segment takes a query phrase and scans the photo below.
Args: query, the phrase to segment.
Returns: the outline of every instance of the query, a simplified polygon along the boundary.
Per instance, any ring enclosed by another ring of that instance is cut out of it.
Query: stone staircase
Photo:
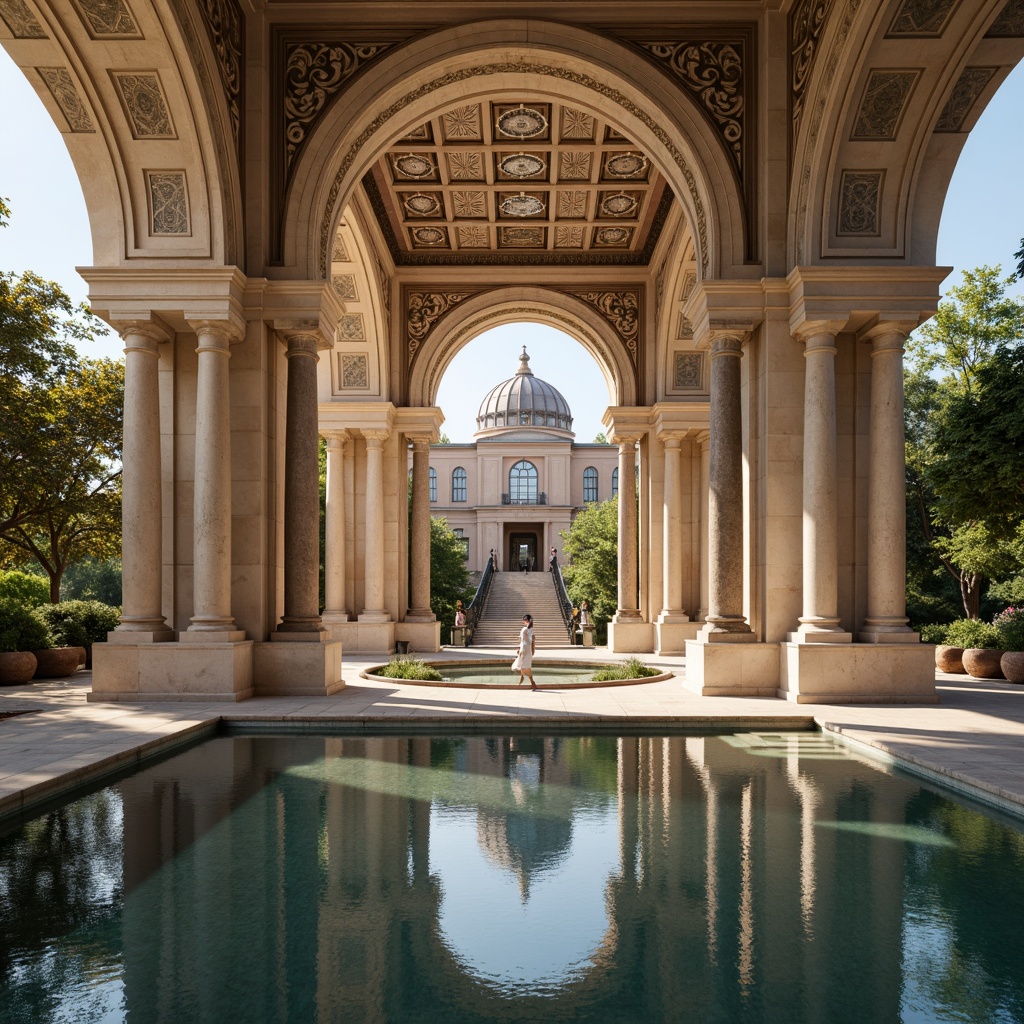
[[[528,611],[533,617],[535,641],[537,649],[569,646],[554,584],[550,572],[521,573],[513,572],[499,572],[494,575],[483,613],[474,631],[472,643],[474,647],[503,647],[514,649],[518,644],[518,639],[522,626],[522,615]]]

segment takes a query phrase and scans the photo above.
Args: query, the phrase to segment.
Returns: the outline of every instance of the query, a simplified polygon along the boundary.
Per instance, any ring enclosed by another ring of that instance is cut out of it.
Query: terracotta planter
[[[1002,679],[1003,675],[1000,666],[1000,660],[1005,652],[998,650],[972,648],[964,650],[963,657],[963,664],[966,672],[974,678],[991,679]]]
[[[53,678],[63,678],[71,675],[79,668],[79,647],[59,647],[34,652],[37,662],[34,678],[48,679]]]
[[[0,652],[0,685],[18,685],[28,682],[32,677],[35,671],[37,662],[33,652]]]
[[[999,664],[1004,677],[1010,682],[1017,683],[1024,683],[1024,652],[1016,651],[1008,651],[1003,654]]]
[[[935,649],[935,663],[938,670],[949,673],[964,673],[963,654],[965,649],[958,647],[943,645],[937,645]]]
[[[87,662],[88,654],[87,650],[84,646],[75,648],[79,653],[79,667],[85,667]]]

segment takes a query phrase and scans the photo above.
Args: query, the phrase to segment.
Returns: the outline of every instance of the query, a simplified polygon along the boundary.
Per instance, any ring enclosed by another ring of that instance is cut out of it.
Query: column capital
[[[350,439],[351,435],[348,430],[341,429],[337,430],[327,430],[320,432],[325,439],[328,449],[341,450]]]
[[[905,320],[884,320],[877,318],[858,332],[857,336],[858,340],[872,342],[872,355],[885,351],[903,351],[905,342],[917,325]]]
[[[173,332],[154,316],[149,318],[128,319],[112,321],[111,325],[126,343],[130,337],[141,338],[155,345],[173,340]],[[125,348],[139,348],[149,351],[153,351],[148,346],[130,345]]]
[[[846,324],[845,320],[833,319],[819,319],[815,320],[805,319],[797,324],[791,323],[791,333],[794,339],[803,344],[808,349],[821,349],[834,346],[835,337],[844,329]]]
[[[285,335],[287,345],[285,357],[288,361],[295,357],[311,357],[315,362],[319,360],[318,351],[323,348],[317,335],[312,333],[296,332],[290,332]]]
[[[703,347],[709,347],[712,359],[722,356],[734,356],[738,358],[742,356],[742,349],[749,337],[749,333],[736,330],[724,329],[722,330],[711,330],[706,333],[703,343]]]
[[[430,435],[406,435],[408,441],[416,452],[429,452],[429,448],[431,443],[431,439]]]
[[[621,432],[613,431],[610,439],[613,444],[618,445],[621,451],[632,450],[643,435],[635,432]]]
[[[190,329],[194,331],[199,341],[197,349],[214,349],[221,348],[227,350],[231,344],[236,344],[242,340],[243,333],[233,321],[225,320],[200,319],[187,321]],[[214,339],[212,343],[208,340],[204,344],[204,339]]]
[[[287,345],[290,350],[293,345],[313,346],[315,350],[328,350],[333,348],[333,338],[326,333],[320,317],[300,317],[298,318],[274,319],[271,323],[272,328]]]
[[[659,432],[657,436],[665,448],[676,450],[680,448],[682,443],[686,436],[687,431],[669,431],[665,430]]]
[[[390,431],[379,429],[363,429],[361,433],[368,447],[380,448],[390,438]]]

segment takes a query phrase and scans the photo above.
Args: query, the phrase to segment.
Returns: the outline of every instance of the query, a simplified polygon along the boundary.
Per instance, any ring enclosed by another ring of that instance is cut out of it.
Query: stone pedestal
[[[779,645],[750,642],[707,642],[703,639],[686,641],[686,662],[685,687],[704,696],[776,697],[779,684]]]
[[[271,635],[271,642],[254,644],[253,659],[253,687],[255,696],[326,696],[343,689],[345,684],[342,678],[342,643],[329,640],[325,634],[276,633]],[[311,636],[320,636],[316,641],[309,642],[304,639]],[[296,641],[296,635],[302,636],[303,640]]]
[[[648,653],[653,649],[654,637],[654,628],[652,624],[640,620],[634,621],[621,621],[617,619],[608,624],[608,648],[617,653]]]
[[[656,650],[657,654],[684,654],[686,641],[695,640],[704,624],[690,621],[685,615],[677,619],[662,615],[655,624]]]
[[[934,647],[925,644],[883,643],[836,645],[830,644],[782,643],[781,647],[779,696],[798,703],[847,704],[908,703],[921,704],[938,702],[935,686]]]
[[[394,623],[394,639],[408,641],[410,651],[420,653],[436,653],[441,650],[441,623],[435,620],[431,621],[406,621]]]
[[[394,650],[397,624],[393,621],[375,622],[366,622],[361,615],[359,620],[340,621],[334,622],[324,621],[330,640],[342,642],[349,653],[370,654],[388,654]],[[436,628],[439,636],[440,623],[428,624]]]

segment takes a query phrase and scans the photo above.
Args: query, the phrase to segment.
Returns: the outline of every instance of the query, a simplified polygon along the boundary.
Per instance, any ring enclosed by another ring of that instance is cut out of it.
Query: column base
[[[107,642],[116,645],[126,645],[131,646],[171,642],[175,641],[175,632],[167,628],[157,630],[138,630],[134,629],[128,630],[116,629],[107,633]]]
[[[838,631],[814,629],[805,630],[801,629],[796,631],[787,632],[787,642],[799,644],[847,644],[853,641],[853,633]]]
[[[270,642],[255,644],[253,662],[253,685],[256,696],[326,696],[340,691],[345,685],[342,675],[342,643],[328,640],[325,632],[318,642],[294,642],[296,637],[317,636],[317,634],[272,634]]]
[[[921,644],[858,644],[842,645],[786,642],[781,645],[779,696],[798,703],[845,704],[874,703],[937,703],[939,699],[935,689],[934,647]]]
[[[779,684],[779,644],[757,643],[753,634],[711,634],[712,637],[730,636],[747,638],[747,642],[710,640],[703,634],[694,640],[688,640],[685,645],[686,652],[685,687],[705,696],[776,697]]]
[[[179,635],[179,642],[186,644],[196,644],[200,645],[237,643],[246,640],[245,630],[208,630],[204,629],[194,630],[190,628]]]
[[[718,621],[713,622],[707,621],[701,626],[695,641],[704,644],[752,644],[757,642],[757,638],[744,621],[742,623],[743,629],[730,629],[725,627]]]
[[[620,620],[617,616],[608,626],[607,644],[610,651],[617,653],[647,653],[653,650],[654,628],[652,624],[644,621],[640,618],[635,620]]]
[[[441,623],[435,619],[430,621],[407,620],[395,624],[394,641],[408,641],[410,652],[427,653],[437,653],[441,648]]]
[[[394,649],[395,632],[396,624],[391,621],[380,623],[370,623],[363,621],[325,623],[331,641],[342,641],[346,652],[353,654],[390,654]]]
[[[426,609],[410,609],[401,621],[408,623],[428,623],[436,621],[436,615],[428,608]]]
[[[330,639],[327,629],[296,631],[283,630],[279,629],[271,632],[269,638],[270,642],[303,643],[327,643]]]
[[[660,655],[667,655],[684,654],[686,641],[694,640],[702,627],[701,623],[691,622],[684,617],[682,621],[667,621],[661,616],[655,625],[656,653]]]
[[[390,616],[386,610],[365,610],[357,616],[357,621],[361,623],[371,623],[375,624],[392,622]]]
[[[900,619],[895,622],[873,621],[869,619],[865,622],[864,629],[858,633],[858,639],[860,643],[884,644],[888,643],[911,644],[920,643],[920,634],[912,630],[906,623],[906,619]]]
[[[91,702],[122,701],[240,701],[253,696],[253,642],[204,643],[194,639],[187,643],[125,644],[98,644],[93,646],[93,672],[92,689],[86,698]]]
[[[346,611],[342,610],[331,611],[325,610],[321,616],[321,620],[323,627],[329,631],[331,626],[338,623],[342,623],[350,621],[350,617]]]

